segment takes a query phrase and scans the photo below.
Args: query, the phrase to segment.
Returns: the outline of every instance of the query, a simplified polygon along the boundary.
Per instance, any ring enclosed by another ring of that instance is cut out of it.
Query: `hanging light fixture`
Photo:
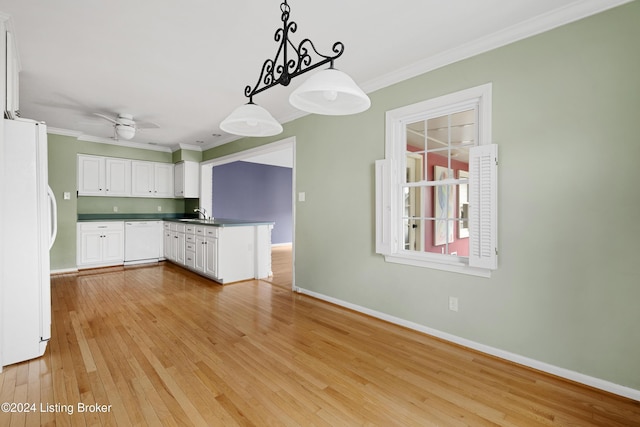
[[[250,99],[248,103],[235,109],[228,117],[221,122],[220,127],[225,132],[243,136],[272,136],[282,132],[282,127],[267,110],[253,103],[253,96],[276,85],[288,86],[293,78],[329,63],[329,68],[315,74],[291,93],[289,100],[294,107],[307,112],[328,115],[345,115],[358,113],[370,108],[370,100],[348,75],[334,68],[334,60],[341,56],[344,50],[343,42],[335,42],[332,48],[333,55],[323,55],[317,51],[312,41],[306,38],[296,47],[289,39],[289,34],[297,31],[297,25],[294,21],[289,22],[290,8],[286,0],[280,5],[283,27],[276,30],[275,39],[280,43],[275,58],[265,60],[259,78],[254,87],[245,86],[245,96]]]

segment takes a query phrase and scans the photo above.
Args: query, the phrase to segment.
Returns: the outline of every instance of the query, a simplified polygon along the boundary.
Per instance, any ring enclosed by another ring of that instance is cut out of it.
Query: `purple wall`
[[[292,168],[281,167],[238,161],[213,168],[213,180],[212,184],[213,207],[212,211],[214,217],[250,220],[261,220],[276,221],[272,233],[272,244],[292,242]]]

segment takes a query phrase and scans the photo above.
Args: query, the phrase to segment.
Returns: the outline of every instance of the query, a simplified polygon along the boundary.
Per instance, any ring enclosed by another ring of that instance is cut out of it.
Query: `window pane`
[[[423,175],[424,163],[424,154],[406,153],[406,171],[405,182],[418,182],[424,179]]]
[[[405,161],[405,183],[429,182],[432,184],[418,187],[403,187],[404,202],[403,213],[403,237],[405,250],[467,256],[469,252],[468,193],[468,160],[470,147],[476,144],[476,108],[466,110],[434,117],[408,124],[406,128]]]
[[[425,132],[425,123],[423,120],[407,125],[406,130],[406,135],[407,139],[406,144],[406,152],[425,152],[425,143],[426,139]]]
[[[450,123],[451,137],[450,141],[452,146],[470,145],[476,145],[476,113],[475,109],[460,112],[450,115],[451,125]]]

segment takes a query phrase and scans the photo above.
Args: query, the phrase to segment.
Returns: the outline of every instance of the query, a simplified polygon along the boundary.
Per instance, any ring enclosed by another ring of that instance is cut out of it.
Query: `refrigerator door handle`
[[[51,249],[56,239],[57,235],[57,204],[55,196],[52,189],[48,185],[47,189],[50,205],[50,222],[51,220],[50,229],[50,245],[49,250]]]

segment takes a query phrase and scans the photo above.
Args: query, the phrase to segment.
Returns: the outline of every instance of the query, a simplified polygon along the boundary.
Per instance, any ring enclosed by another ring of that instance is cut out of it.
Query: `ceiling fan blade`
[[[99,113],[92,113],[95,115],[111,122],[115,124],[117,124],[117,122],[116,120],[112,118]]]
[[[137,121],[136,119],[135,123],[135,127],[138,129],[152,129],[159,128],[161,127],[157,124],[153,122],[145,121]]]

